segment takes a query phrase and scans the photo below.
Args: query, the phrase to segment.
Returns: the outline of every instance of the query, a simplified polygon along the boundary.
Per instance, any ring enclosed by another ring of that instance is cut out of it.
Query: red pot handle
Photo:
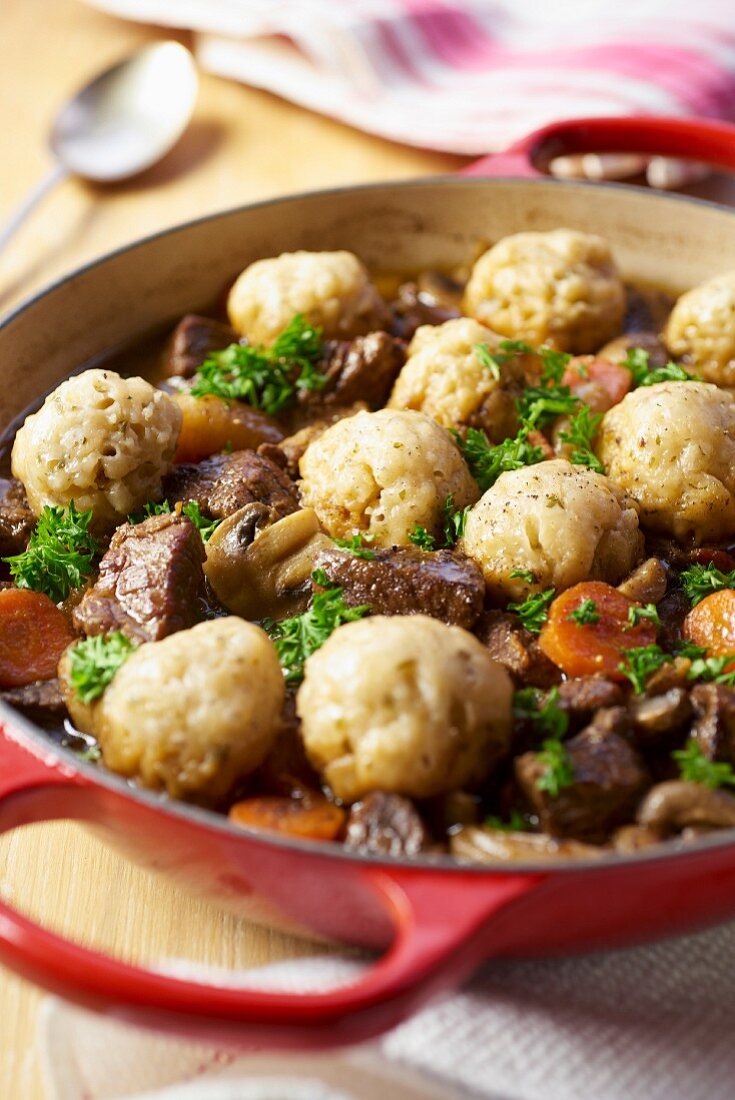
[[[462,170],[462,174],[477,176],[503,176],[529,178],[545,175],[536,166],[558,156],[594,152],[598,153],[623,152],[691,159],[721,168],[735,170],[735,126],[728,123],[701,119],[642,117],[604,117],[561,121],[538,129],[501,153],[484,157]]]
[[[175,978],[153,970],[133,966],[83,947],[47,930],[0,901],[0,960],[29,979],[80,1004],[140,1024],[157,1026],[224,1044],[301,1047],[329,1046],[362,1041],[396,1025],[438,992],[458,985],[482,959],[486,949],[486,935],[480,936],[488,921],[535,888],[546,876],[455,873],[449,890],[445,873],[424,869],[373,867],[365,863],[364,874],[389,915],[396,932],[392,947],[353,983],[331,991],[301,994],[225,988]],[[94,791],[95,784],[50,754],[45,755],[0,726],[0,833],[25,822],[61,817],[84,817],[84,790]]]

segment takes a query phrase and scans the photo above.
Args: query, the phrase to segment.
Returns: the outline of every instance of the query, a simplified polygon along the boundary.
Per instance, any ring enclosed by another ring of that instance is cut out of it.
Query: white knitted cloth
[[[39,1040],[50,1100],[163,1100],[408,1100],[455,1100],[459,1097],[482,1097],[488,1100],[733,1100],[735,1090],[735,923],[713,931],[636,950],[561,960],[491,963],[461,992],[429,1008],[375,1043],[329,1055],[232,1055],[216,1049],[158,1036],[95,1017],[49,997],[42,1014]],[[326,988],[353,978],[360,963],[332,958],[319,958],[274,965],[246,974],[222,974],[177,961],[166,968],[183,976],[214,978],[219,984],[293,990]]]

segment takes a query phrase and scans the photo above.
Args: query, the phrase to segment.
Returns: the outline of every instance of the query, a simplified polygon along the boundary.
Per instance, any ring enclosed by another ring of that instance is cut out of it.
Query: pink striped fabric
[[[649,114],[735,117],[735,0],[638,0],[634,4],[613,0],[294,0],[88,0],[96,6],[123,17],[195,30],[197,56],[205,69],[255,85],[370,132],[423,147],[469,154],[498,150],[542,123],[578,115]]]

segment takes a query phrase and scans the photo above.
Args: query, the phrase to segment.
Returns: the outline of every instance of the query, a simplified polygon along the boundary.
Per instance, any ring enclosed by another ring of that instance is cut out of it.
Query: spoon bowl
[[[35,207],[53,187],[71,175],[102,183],[110,183],[130,178],[152,166],[168,152],[183,134],[192,116],[198,91],[198,77],[192,54],[175,40],[148,45],[102,73],[78,92],[60,111],[52,127],[49,144],[56,161],[53,168],[27,195],[0,230],[0,251]]]
[[[172,41],[150,44],[98,76],[62,108],[52,128],[50,146],[56,158],[68,171],[90,180],[107,183],[128,178],[155,164],[180,138],[190,121],[197,97],[198,79],[192,55],[183,45]]]

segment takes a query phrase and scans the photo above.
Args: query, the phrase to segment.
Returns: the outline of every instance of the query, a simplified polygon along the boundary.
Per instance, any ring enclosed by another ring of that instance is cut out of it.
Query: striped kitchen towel
[[[658,114],[735,117],[735,0],[638,0],[634,5],[612,0],[101,0],[89,1],[114,15],[195,31],[195,54],[205,70],[263,88],[369,132],[421,147],[470,154],[499,150],[545,122],[582,115]]]

